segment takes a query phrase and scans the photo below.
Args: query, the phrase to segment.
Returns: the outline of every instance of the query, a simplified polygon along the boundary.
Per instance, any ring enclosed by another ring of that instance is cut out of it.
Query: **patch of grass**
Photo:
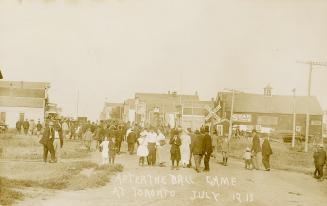
[[[12,205],[15,201],[16,200],[23,200],[23,194],[21,192],[15,191],[16,190],[6,188],[1,186],[1,179],[0,182],[0,205]]]
[[[105,185],[110,180],[110,176],[114,175],[115,173],[123,170],[122,165],[106,166],[99,166],[98,164],[88,161],[78,161],[74,162],[69,162],[56,164],[34,163],[24,163],[13,163],[9,166],[12,168],[19,164],[18,172],[23,168],[25,168],[25,176],[21,175],[16,176],[16,178],[10,178],[4,177],[3,173],[0,172],[0,186],[6,194],[12,194],[12,196],[8,195],[3,196],[0,192],[0,203],[5,202],[9,202],[10,205],[16,200],[20,200],[23,198],[24,194],[15,191],[15,189],[20,189],[23,191],[26,187],[50,189],[60,190],[64,189],[71,190],[80,190],[88,188],[93,188]],[[87,175],[82,171],[89,171]]]
[[[20,160],[34,160],[38,159],[42,160],[43,150],[43,146],[39,142],[39,138],[36,136],[21,136],[19,137],[12,134],[4,134],[7,136],[0,136],[0,147],[1,152],[0,157],[1,159]],[[89,153],[81,141],[64,140],[64,145],[61,151],[60,158],[64,159],[81,158],[88,157]]]
[[[290,143],[281,143],[272,141],[270,142],[273,152],[270,159],[271,165],[272,168],[300,172],[307,173],[312,170],[313,165],[312,149],[312,145],[309,146],[309,152],[305,153],[292,149]],[[242,159],[246,147],[251,147],[251,140],[243,139],[238,140],[232,139],[230,143],[231,148],[230,153],[231,156],[238,159]]]

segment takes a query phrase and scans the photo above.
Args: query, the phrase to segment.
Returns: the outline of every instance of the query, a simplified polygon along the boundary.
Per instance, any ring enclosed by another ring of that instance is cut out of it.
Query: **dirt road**
[[[245,170],[241,162],[234,160],[226,167],[211,161],[211,172],[196,174],[193,169],[183,168],[179,170],[171,170],[169,166],[165,167],[138,167],[138,159],[135,155],[131,156],[125,153],[118,156],[117,163],[124,164],[124,171],[113,178],[110,183],[103,187],[95,189],[88,189],[81,191],[64,191],[58,192],[45,196],[33,199],[28,199],[18,204],[31,206],[38,205],[56,206],[73,205],[79,206],[98,205],[113,205],[136,206],[145,205],[171,206],[188,205],[249,205],[268,206],[272,205],[309,206],[323,206],[327,204],[327,181],[323,182],[317,182],[310,176],[298,173],[276,170],[270,172]],[[100,162],[100,153],[93,153],[93,159]]]

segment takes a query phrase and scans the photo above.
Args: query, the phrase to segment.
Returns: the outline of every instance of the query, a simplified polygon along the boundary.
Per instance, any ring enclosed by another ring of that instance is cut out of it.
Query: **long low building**
[[[50,86],[50,84],[45,82],[35,82],[13,81],[6,81],[0,80],[0,122],[7,124],[10,128],[14,128],[18,120],[32,119],[36,121],[37,119],[44,120],[46,104],[48,97],[47,93]]]
[[[296,118],[296,130],[298,134],[303,135],[306,133],[306,113],[308,112],[310,117],[309,126],[309,135],[316,136],[322,136],[323,116],[323,111],[316,97],[312,96],[300,96],[272,95],[271,86],[266,86],[264,94],[239,93],[235,93],[233,113],[233,126],[237,126],[242,130],[252,131],[252,128],[262,132],[279,131],[291,132],[293,129],[293,115],[295,110]],[[219,92],[217,98],[222,107],[221,114],[219,114],[227,119],[230,118],[232,99],[232,94],[229,92]],[[228,125],[220,125],[222,131],[228,132]]]

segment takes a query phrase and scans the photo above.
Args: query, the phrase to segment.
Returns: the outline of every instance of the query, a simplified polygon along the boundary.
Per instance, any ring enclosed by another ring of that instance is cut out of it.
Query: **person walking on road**
[[[194,142],[192,144],[192,149],[191,149],[194,159],[195,164],[195,168],[196,172],[200,173],[200,167],[203,154],[203,137],[198,130],[195,131],[195,135]]]
[[[53,145],[54,137],[55,134],[54,133],[53,123],[51,122],[48,123],[50,124],[47,124],[43,133],[43,137],[41,138],[40,142],[43,146],[43,159],[46,164],[47,160],[47,158],[49,151],[52,159],[48,162],[50,163],[54,163],[56,158],[55,157],[55,153]]]
[[[316,170],[315,173],[315,178],[319,180],[319,181],[323,181],[323,168],[326,163],[326,152],[324,150],[324,145],[322,144],[320,145],[319,146],[318,151],[314,153],[314,161],[316,169],[318,173],[318,175],[316,175]]]
[[[181,136],[181,163],[183,167],[186,167],[188,163],[189,165],[190,151],[191,137],[186,133],[188,132],[183,131],[183,132]]]
[[[26,119],[23,123],[24,134],[27,135],[28,135],[28,133],[30,125],[28,120]]]
[[[224,136],[224,137],[222,141],[221,145],[223,160],[223,165],[226,166],[227,166],[227,165],[229,154],[230,147],[229,140],[228,136]]]
[[[260,161],[262,157],[261,150],[262,152],[261,148],[259,136],[257,134],[256,130],[253,130],[252,133],[252,138],[253,136],[252,143],[252,147],[251,151],[253,152],[253,165],[256,170],[259,170],[261,166],[260,163],[262,162]]]
[[[138,139],[138,141],[137,139],[139,145],[137,151],[137,156],[139,156],[139,166],[144,166],[144,163],[145,159],[148,155],[149,154],[148,147],[147,148],[148,144],[147,141],[144,135],[141,135]]]
[[[269,142],[269,137],[267,136],[265,136],[262,146],[262,162],[264,166],[266,171],[270,171],[270,155],[274,154],[273,153]]]
[[[102,141],[100,145],[102,157],[102,165],[109,164],[109,137],[106,137],[104,141]]]
[[[62,130],[59,124],[56,124],[54,130],[54,139],[53,144],[55,156],[55,161],[58,162],[60,157],[61,149],[63,146],[63,139]]]
[[[136,134],[132,128],[128,133],[127,135],[128,151],[131,156],[134,152],[135,144],[137,140],[136,138]]]
[[[157,149],[156,152],[157,158],[156,156],[157,162],[158,162],[160,167],[163,167],[165,163],[165,158],[164,160],[165,152],[166,152],[164,148],[164,147],[166,144],[166,138],[163,133],[162,133],[160,129],[158,129],[158,132],[156,144],[158,145],[156,145]]]
[[[209,134],[209,127],[205,127],[204,131],[203,144],[204,160],[204,167],[205,165],[204,171],[208,171],[207,172],[210,170],[209,163],[212,151],[212,140],[210,135]]]
[[[180,153],[181,140],[179,136],[179,132],[177,131],[175,131],[169,142],[171,146],[170,152],[171,154],[171,159],[172,165],[171,169],[173,170],[174,169],[178,170],[179,168],[179,163],[181,159],[181,151]],[[176,163],[176,168],[175,165],[175,161]]]
[[[153,166],[155,165],[156,161],[156,148],[157,138],[157,134],[155,133],[153,128],[150,128],[150,130],[146,137],[148,144],[148,152],[149,150],[148,159],[148,165]]]

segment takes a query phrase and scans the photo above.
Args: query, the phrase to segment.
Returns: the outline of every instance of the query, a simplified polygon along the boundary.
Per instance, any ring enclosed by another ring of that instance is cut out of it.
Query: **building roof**
[[[19,81],[7,81],[1,80],[0,83],[0,87],[7,88],[13,88],[36,89],[41,89],[50,88],[50,83],[44,82],[37,82]]]
[[[125,104],[123,103],[115,103],[105,102],[105,107],[121,107]]]
[[[36,82],[14,81],[6,81],[0,80],[0,106],[5,107],[21,107],[40,108],[44,108],[44,102],[47,97],[46,91],[50,86],[50,84],[45,82]]]
[[[293,100],[294,102],[293,96],[278,95],[266,96],[258,94],[243,93],[235,94],[234,105],[234,112],[245,113],[254,113],[289,114],[293,114]],[[296,114],[306,114],[309,107],[309,113],[312,115],[322,115],[323,111],[316,97],[312,96],[308,97],[309,96],[295,96],[296,102]],[[222,94],[226,102],[226,110],[230,111],[232,95],[231,93],[221,92],[217,95]]]
[[[141,102],[145,102],[146,104],[147,110],[151,110],[155,107],[159,107],[161,111],[172,112],[178,111],[177,110],[177,106],[186,102],[191,102],[193,101],[198,103],[199,99],[198,95],[182,95],[171,93],[136,93],[135,95],[135,99],[139,99]]]

